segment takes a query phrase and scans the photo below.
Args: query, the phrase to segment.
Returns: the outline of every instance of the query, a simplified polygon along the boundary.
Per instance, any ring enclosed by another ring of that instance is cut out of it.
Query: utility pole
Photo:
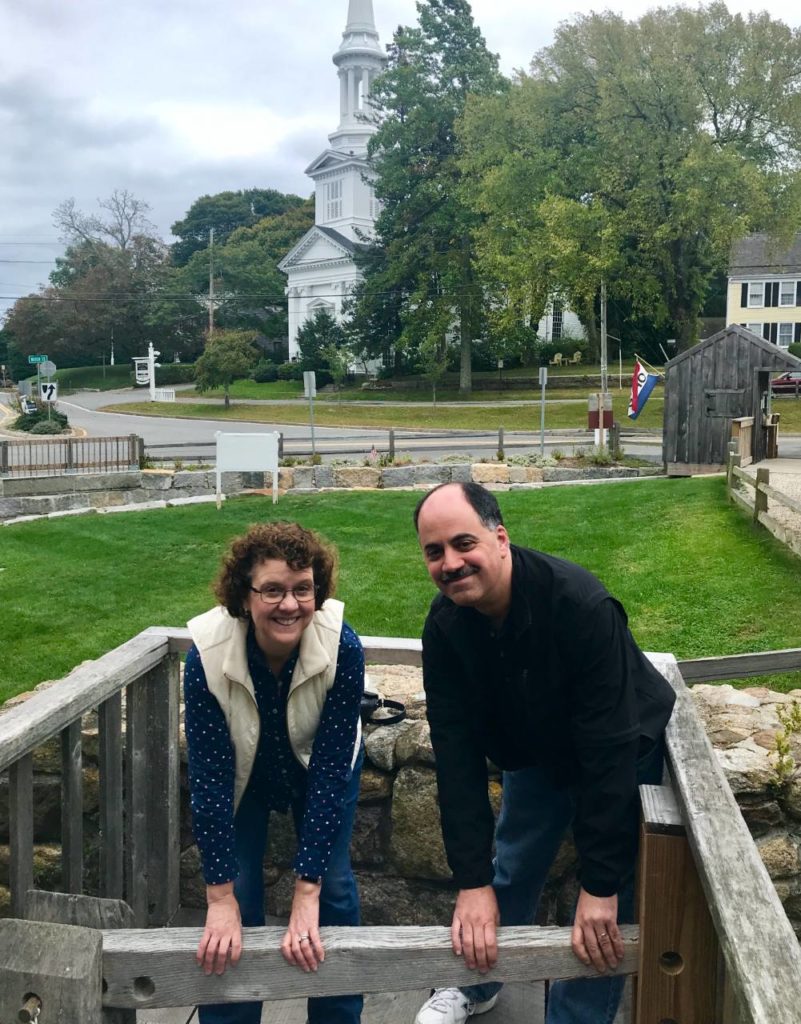
[[[608,372],[607,329],[607,300],[606,283],[604,279],[601,283],[601,296],[600,300],[601,312],[600,339],[600,356],[601,390],[605,395],[609,387],[607,378]]]
[[[211,227],[209,235],[209,325],[208,334],[211,339],[214,329],[214,228]]]

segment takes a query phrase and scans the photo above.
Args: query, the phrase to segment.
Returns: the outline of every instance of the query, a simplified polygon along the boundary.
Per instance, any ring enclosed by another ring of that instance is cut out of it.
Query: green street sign
[[[32,365],[40,364],[44,363],[48,361],[47,355],[44,354],[40,355],[28,355],[28,363]]]

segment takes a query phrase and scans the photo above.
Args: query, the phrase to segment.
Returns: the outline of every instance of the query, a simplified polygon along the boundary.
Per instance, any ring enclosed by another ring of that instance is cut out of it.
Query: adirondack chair
[[[572,358],[567,360],[572,364],[575,365],[581,363],[582,358],[582,354],[580,350],[576,350],[573,354]]]
[[[548,365],[554,365],[561,366],[563,363],[563,356],[561,352],[557,352],[550,361]]]

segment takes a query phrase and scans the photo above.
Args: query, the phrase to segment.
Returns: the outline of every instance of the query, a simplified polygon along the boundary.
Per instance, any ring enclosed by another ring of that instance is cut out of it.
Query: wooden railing
[[[743,417],[732,420],[732,430],[731,439],[740,455],[740,465],[744,467],[751,464],[753,460],[752,446],[755,417]]]
[[[46,439],[0,440],[0,477],[54,476],[59,475],[138,470],[140,466],[140,457],[143,453],[143,441],[136,435],[97,438],[51,437]]]
[[[801,517],[801,502],[787,494],[770,485],[770,470],[765,467],[758,467],[754,476],[743,471],[740,453],[730,451],[727,472],[727,493],[730,500],[745,510],[752,518],[754,523],[762,526],[798,555],[801,555],[801,528],[793,529],[781,523],[769,513],[769,499],[789,510],[796,513]],[[753,500],[736,485],[738,481],[753,490]]]
[[[207,979],[199,973],[192,957],[199,931],[167,928],[178,907],[179,829],[178,694],[179,654],[190,644],[187,630],[152,628],[0,716],[0,771],[8,771],[11,800],[10,876],[13,916],[22,920],[33,884],[32,764],[35,749],[60,737],[63,777],[62,859],[65,889],[80,893],[83,883],[81,816],[81,718],[96,710],[98,722],[103,896],[128,899],[140,929],[98,932],[104,992],[83,944],[86,978],[76,1003],[54,971],[73,954],[64,939],[56,960],[40,955],[35,931],[15,930],[18,922],[0,922],[0,1012],[32,992],[31,976],[65,1006],[79,1007],[86,1024],[100,1020],[99,1001],[108,1009],[163,1007],[241,999],[271,999],[351,992],[356,977],[362,991],[402,991],[437,984],[459,984],[472,977],[451,954],[447,928],[331,929],[326,932],[329,953],[325,970],[312,975],[279,969],[278,930],[249,929],[246,953],[236,971]],[[801,966],[799,946],[697,715],[685,682],[801,669],[801,649],[679,663],[669,654],[648,655],[677,692],[677,705],[666,736],[671,785],[644,796],[642,804],[662,809],[644,816],[644,859],[640,892],[641,928],[626,928],[627,954],[622,973],[638,972],[635,1020],[675,1021],[679,1024],[790,1024],[801,1021],[801,1003],[797,995]],[[500,964],[491,977],[510,980],[581,976],[586,971],[570,952],[570,929],[500,929]],[[420,664],[420,641],[363,637],[368,663]],[[7,980],[20,978],[2,958],[21,955],[31,960],[21,992],[8,990]],[[673,863],[682,866],[666,873],[660,866],[667,834]],[[693,885],[703,896],[691,922],[686,911]]]

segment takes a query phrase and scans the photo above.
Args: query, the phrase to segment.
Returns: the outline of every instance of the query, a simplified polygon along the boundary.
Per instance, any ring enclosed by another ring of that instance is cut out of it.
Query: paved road
[[[69,416],[73,426],[83,429],[90,436],[116,436],[134,433],[142,437],[153,455],[192,461],[212,456],[215,431],[269,432],[277,429],[285,435],[285,454],[308,453],[312,447],[308,425],[205,420],[153,417],[97,412],[103,405],[142,401],[142,392],[125,391],[87,392],[70,396],[59,402],[58,407]],[[396,431],[396,450],[434,458],[460,451],[483,458],[497,451],[497,433],[472,431],[404,431]],[[382,429],[315,427],[318,449],[328,458],[367,454],[374,444],[378,451],[387,451],[388,430]],[[628,453],[657,462],[661,462],[661,441],[651,433],[623,434],[623,447]],[[546,452],[557,448],[570,455],[576,446],[588,447],[593,442],[587,432],[546,432]],[[505,448],[518,454],[540,451],[540,433],[535,426],[531,432],[505,432]],[[780,437],[780,454],[785,457],[801,458],[801,435]],[[155,445],[171,446],[153,451]],[[173,447],[180,445],[193,445],[189,448]]]
[[[282,431],[285,441],[285,454],[307,454],[311,450],[310,426],[266,423],[148,417],[96,411],[100,406],[142,401],[142,393],[126,391],[77,393],[59,402],[59,408],[68,415],[73,426],[83,429],[91,436],[114,436],[135,433],[142,437],[153,455],[164,457],[178,457],[191,462],[202,455],[211,456],[211,447],[152,449],[157,445],[212,445],[217,430],[257,432]],[[422,454],[433,458],[459,451],[485,457],[496,452],[498,445],[497,431],[428,431],[398,430],[396,434],[396,451]],[[378,451],[386,451],[388,444],[388,429],[315,427],[317,447],[327,457],[368,454],[374,444]],[[586,432],[546,432],[545,445],[546,451],[558,448],[569,454],[576,445],[588,446],[593,442]],[[520,454],[540,451],[540,436],[535,424],[531,432],[505,432],[505,447]],[[661,443],[652,435],[644,434],[625,440],[624,446],[642,456],[657,461],[661,459]],[[272,404],[268,399],[258,404]],[[408,403],[397,403],[407,409]]]

